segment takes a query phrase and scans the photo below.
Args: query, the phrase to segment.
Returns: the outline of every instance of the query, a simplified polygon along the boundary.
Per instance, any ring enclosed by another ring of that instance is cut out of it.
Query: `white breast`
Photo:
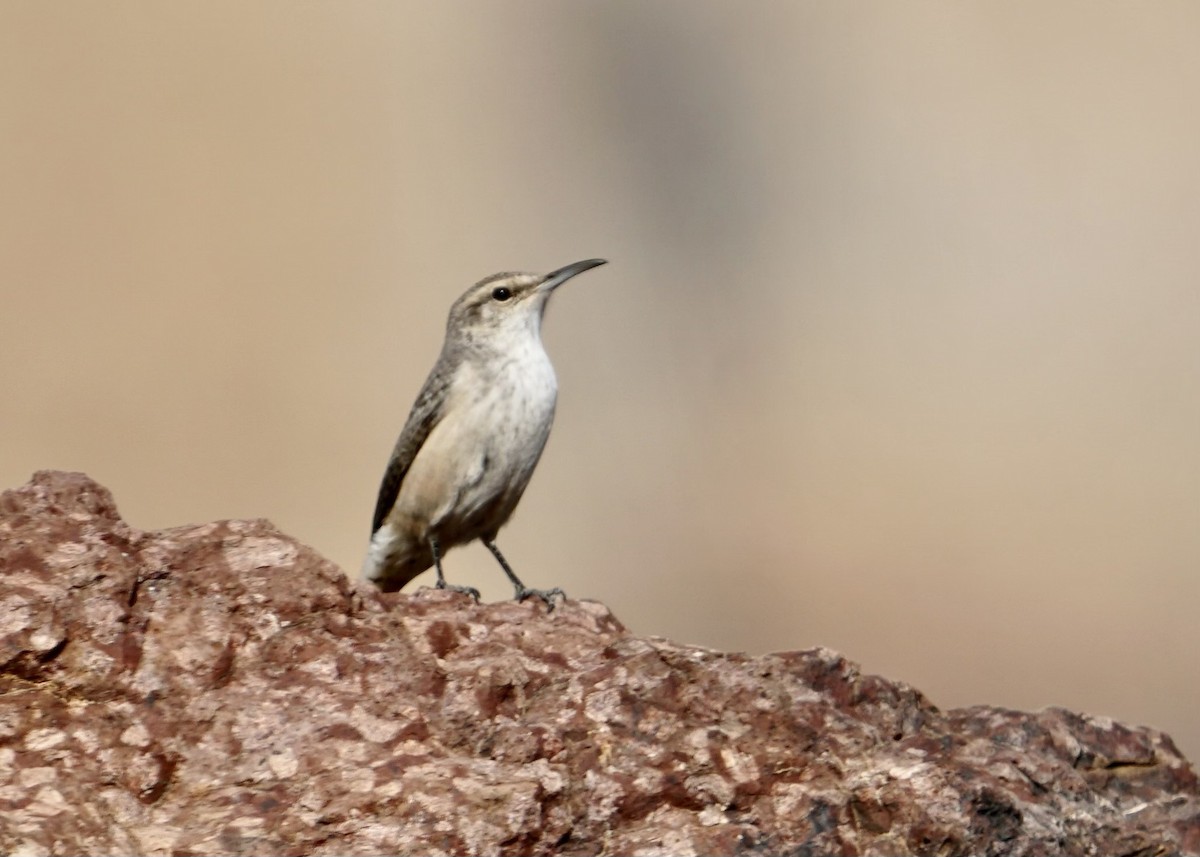
[[[422,446],[405,479],[397,505],[407,513],[435,528],[493,528],[503,523],[526,488],[548,438],[556,405],[557,381],[551,364],[537,337],[524,337],[516,347],[505,350],[503,358],[494,356],[485,361],[469,360],[460,366],[449,392],[446,414]],[[464,531],[460,538],[475,537]]]
[[[524,489],[547,441],[554,417],[557,395],[557,380],[549,359],[537,338],[525,337],[519,347],[507,352],[506,357],[476,371],[481,395],[469,410],[478,428],[478,442],[488,459],[483,482],[500,482],[518,487],[518,492]]]

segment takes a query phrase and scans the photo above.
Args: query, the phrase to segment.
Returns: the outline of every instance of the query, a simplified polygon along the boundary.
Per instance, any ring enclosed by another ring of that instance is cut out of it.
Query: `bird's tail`
[[[427,551],[406,550],[402,545],[398,545],[389,524],[385,523],[372,536],[358,576],[361,581],[372,584],[385,592],[396,592],[433,564],[432,554]]]

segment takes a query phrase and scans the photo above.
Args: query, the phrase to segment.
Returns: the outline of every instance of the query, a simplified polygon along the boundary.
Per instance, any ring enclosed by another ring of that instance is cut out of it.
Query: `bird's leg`
[[[430,536],[429,541],[430,546],[433,556],[436,569],[437,579],[436,588],[466,594],[471,596],[477,604],[480,600],[480,594],[478,590],[472,587],[466,586],[448,584],[445,580],[442,568],[436,537]]]
[[[557,587],[547,590],[532,589],[525,586],[515,574],[492,539],[485,538],[481,539],[497,560],[515,588],[515,600],[523,601],[531,597],[537,597],[544,601],[550,610],[554,610],[553,596],[557,595],[566,600],[566,596],[563,590]]]

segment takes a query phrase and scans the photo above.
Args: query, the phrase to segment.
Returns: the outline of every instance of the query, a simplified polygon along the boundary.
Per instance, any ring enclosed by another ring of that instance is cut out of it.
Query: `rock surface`
[[[601,604],[571,601],[548,615],[541,603],[475,605],[463,596],[429,591],[393,596],[356,592],[338,568],[264,521],[228,521],[154,532],[137,531],[121,521],[109,492],[81,474],[46,472],[0,498],[0,854],[792,854],[1164,854],[1200,852],[1200,792],[1192,769],[1163,733],[1057,709],[1031,714],[984,707],[942,712],[905,684],[862,674],[855,665],[824,648],[751,658],[631,635]]]

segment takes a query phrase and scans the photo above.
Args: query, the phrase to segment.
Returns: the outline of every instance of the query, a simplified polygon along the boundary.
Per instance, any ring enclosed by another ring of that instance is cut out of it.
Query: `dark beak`
[[[546,276],[545,280],[538,287],[538,291],[547,292],[552,290],[580,273],[604,264],[608,260],[600,259],[590,259],[571,264],[556,270]]]

